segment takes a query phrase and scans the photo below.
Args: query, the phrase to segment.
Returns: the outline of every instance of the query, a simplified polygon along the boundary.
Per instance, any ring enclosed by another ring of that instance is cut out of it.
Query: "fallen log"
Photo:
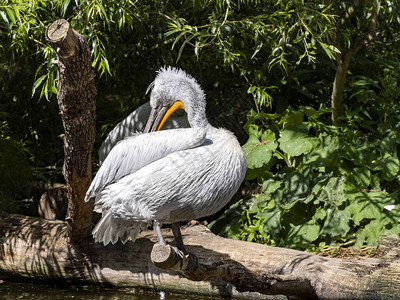
[[[79,244],[68,244],[66,221],[53,221],[18,215],[11,215],[0,218],[0,278],[4,280],[19,278],[27,278],[64,283],[91,283],[121,287],[133,287],[152,288],[173,291],[244,298],[272,299],[264,295],[284,295],[292,299],[398,299],[400,295],[400,267],[399,238],[388,239],[383,258],[337,259],[323,257],[299,251],[222,238],[214,235],[206,227],[199,225],[182,229],[183,238],[188,251],[196,255],[198,259],[198,268],[184,271],[164,270],[155,267],[151,261],[150,254],[156,238],[152,231],[144,231],[135,243],[129,242],[124,245],[120,243],[106,246],[90,241]],[[167,243],[173,242],[172,233],[167,229],[163,229]]]

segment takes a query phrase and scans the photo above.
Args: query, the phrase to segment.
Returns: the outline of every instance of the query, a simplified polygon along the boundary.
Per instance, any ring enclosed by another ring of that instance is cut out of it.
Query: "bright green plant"
[[[400,207],[399,203],[400,177],[400,163],[397,149],[400,136],[400,123],[380,125],[370,136],[361,128],[340,128],[325,124],[322,120],[329,110],[317,110],[307,107],[302,107],[297,110],[288,109],[280,114],[257,113],[252,112],[246,127],[249,134],[249,141],[242,147],[248,158],[248,167],[247,180],[256,180],[262,187],[262,193],[250,196],[233,205],[221,218],[210,225],[215,232],[234,238],[293,248],[312,249],[316,246],[336,243],[361,245],[365,244],[374,245],[383,234],[400,234]],[[391,205],[396,205],[394,210],[385,209]]]

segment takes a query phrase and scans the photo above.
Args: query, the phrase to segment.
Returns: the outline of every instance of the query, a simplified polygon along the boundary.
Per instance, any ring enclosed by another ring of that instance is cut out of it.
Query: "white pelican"
[[[99,156],[99,164],[101,165],[104,161],[108,154],[115,145],[120,141],[126,138],[144,130],[146,123],[149,117],[151,111],[151,107],[149,101],[140,106],[132,112],[124,119],[116,125],[112,131],[110,131],[106,138],[102,143],[100,147],[98,152]],[[188,124],[186,113],[182,110],[178,110],[166,121],[162,128],[163,129],[187,128],[191,126]]]
[[[212,215],[222,208],[235,194],[244,178],[246,171],[246,161],[245,156],[236,138],[229,131],[215,128],[209,124],[205,114],[205,94],[195,79],[181,70],[169,67],[160,69],[153,83],[148,87],[152,90],[150,100],[152,111],[143,134],[138,133],[118,143],[111,151],[97,173],[86,194],[85,201],[95,197],[94,210],[103,214],[92,233],[96,242],[103,242],[104,246],[110,242],[114,244],[120,239],[124,243],[130,238],[135,241],[140,230],[144,225],[153,222],[159,243],[165,244],[160,229],[160,223],[171,224],[178,248],[185,251],[179,229],[179,222]],[[185,109],[191,128],[158,131],[171,113],[180,108]]]

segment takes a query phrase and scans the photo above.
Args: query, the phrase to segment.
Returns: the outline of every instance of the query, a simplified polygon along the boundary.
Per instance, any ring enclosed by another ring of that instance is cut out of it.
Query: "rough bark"
[[[268,298],[264,295],[285,295],[292,299],[398,299],[400,295],[400,264],[399,239],[393,239],[386,247],[386,254],[381,258],[368,258],[353,260],[327,258],[298,251],[227,239],[213,235],[208,229],[202,226],[187,227],[182,230],[184,241],[188,250],[199,258],[197,269],[187,271],[160,270],[150,262],[150,253],[156,238],[152,231],[144,231],[135,243],[109,245],[105,246],[91,242],[84,244],[68,244],[66,238],[66,223],[62,221],[51,221],[17,215],[11,215],[0,220],[0,278],[5,279],[19,277],[51,281],[74,283],[92,283],[124,287],[143,287],[211,295],[235,296],[248,299],[252,297]],[[167,242],[172,242],[172,233],[164,229]]]
[[[82,35],[70,27],[68,22],[62,19],[56,21],[46,28],[46,39],[56,51],[57,59],[54,63],[58,66],[57,99],[65,132],[64,137],[64,160],[63,173],[66,180],[68,192],[68,203],[67,220],[69,236],[72,241],[80,241],[91,233],[91,217],[92,203],[84,203],[84,196],[92,180],[91,156],[95,135],[95,106],[96,90],[94,82],[95,75],[92,68],[91,55],[87,43]]]

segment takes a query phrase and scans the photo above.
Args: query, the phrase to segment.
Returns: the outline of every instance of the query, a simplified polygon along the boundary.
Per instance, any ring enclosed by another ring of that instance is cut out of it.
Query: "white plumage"
[[[101,212],[103,216],[93,231],[94,239],[105,244],[114,243],[120,238],[124,244],[130,237],[134,242],[140,230],[145,224],[155,221],[162,223],[173,223],[208,216],[218,211],[231,199],[243,180],[246,170],[246,162],[244,154],[236,138],[229,131],[215,128],[208,123],[205,114],[205,95],[195,79],[180,70],[172,68],[161,68],[152,86],[150,105],[155,110],[169,108],[177,99],[183,103],[191,128],[160,131],[135,135],[118,143],[111,151],[99,170],[87,192],[85,200],[95,197],[95,211]]]
[[[100,147],[98,152],[99,156],[99,164],[101,165],[111,150],[117,143],[126,138],[134,135],[139,132],[142,132],[150,115],[151,109],[150,103],[146,102],[140,106],[132,112],[124,119],[115,126],[112,131],[110,131],[106,138],[102,143]],[[176,112],[173,116],[167,120],[162,129],[164,130],[167,129],[186,128],[190,127],[189,122],[188,124],[186,113],[181,110]]]

